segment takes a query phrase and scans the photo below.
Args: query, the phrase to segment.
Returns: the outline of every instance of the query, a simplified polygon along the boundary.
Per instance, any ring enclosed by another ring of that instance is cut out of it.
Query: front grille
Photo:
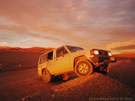
[[[108,52],[106,51],[99,50],[99,55],[106,56],[108,56]]]
[[[104,60],[109,60],[109,57],[99,57],[98,63],[99,62],[104,62]]]
[[[91,56],[92,54],[91,61],[92,59],[93,63],[97,63],[98,61],[98,63],[105,62],[105,60],[107,64],[110,60],[110,56],[108,54],[109,51],[96,49],[94,49],[90,51]],[[96,54],[94,52],[95,50],[99,52],[100,53]]]

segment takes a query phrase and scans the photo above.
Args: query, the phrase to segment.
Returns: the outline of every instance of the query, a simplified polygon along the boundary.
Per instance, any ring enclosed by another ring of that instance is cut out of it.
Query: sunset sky
[[[80,46],[84,47],[97,48],[108,49],[114,52],[135,51],[135,0],[0,0],[0,46],[29,47],[37,46],[44,47],[57,47],[64,44],[68,44]]]

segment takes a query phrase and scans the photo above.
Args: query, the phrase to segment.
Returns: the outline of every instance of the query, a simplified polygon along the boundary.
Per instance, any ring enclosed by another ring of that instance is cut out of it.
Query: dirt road
[[[127,64],[131,67],[133,65],[134,67],[134,61],[126,62],[125,63],[125,60],[113,65],[111,65],[110,73],[106,76],[98,73],[94,73],[90,76],[86,77],[76,77],[75,75],[71,75],[71,79],[65,82],[61,81],[62,80],[57,80],[49,84],[43,83],[42,79],[37,75],[37,68],[8,72],[4,72],[0,74],[0,101],[11,101],[22,100],[31,99],[36,101],[39,100],[43,100],[41,101],[47,100],[52,101],[61,100],[66,101],[75,100],[92,101],[96,100],[97,101],[112,100],[114,101],[119,100],[124,101],[127,99],[130,101],[134,101],[134,92],[135,90],[133,84],[130,83],[132,82],[135,84],[132,79],[133,79],[131,75],[129,78],[130,78],[127,82],[128,77],[127,77],[125,82],[124,77],[126,77],[125,71],[121,71],[125,69],[123,69],[119,71],[118,66],[123,63]],[[134,73],[134,68],[130,68],[131,70],[129,71],[133,71]],[[118,74],[121,73],[121,75]]]

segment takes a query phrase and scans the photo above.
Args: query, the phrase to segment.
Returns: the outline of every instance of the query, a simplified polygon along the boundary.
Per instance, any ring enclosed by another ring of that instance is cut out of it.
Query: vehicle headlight
[[[99,51],[98,50],[94,50],[94,54],[97,55],[99,55]]]
[[[109,54],[107,55],[112,56],[112,53],[110,52],[107,53]]]

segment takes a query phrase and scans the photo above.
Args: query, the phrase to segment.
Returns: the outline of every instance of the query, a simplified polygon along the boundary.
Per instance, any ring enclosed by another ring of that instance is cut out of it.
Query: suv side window
[[[52,60],[53,58],[53,51],[49,53],[48,54],[48,60]]]
[[[66,49],[63,47],[56,50],[56,57],[58,57],[63,56],[68,53]]]

